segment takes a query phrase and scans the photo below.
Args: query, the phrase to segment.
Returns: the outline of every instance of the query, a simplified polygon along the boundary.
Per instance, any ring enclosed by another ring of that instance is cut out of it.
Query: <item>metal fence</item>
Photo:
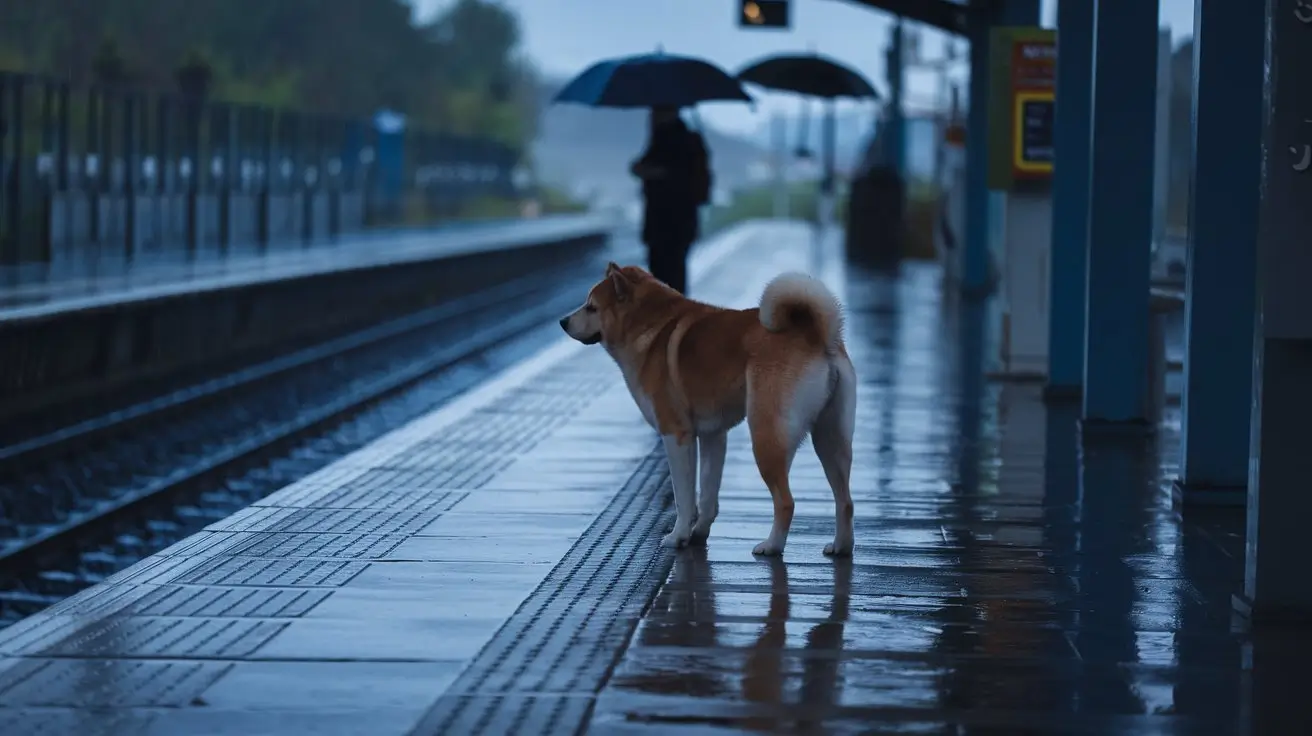
[[[100,87],[76,88],[61,80],[0,71],[0,268],[23,281],[42,279],[109,263],[191,260],[288,247],[305,247],[373,226],[397,223],[420,216],[450,216],[471,198],[514,198],[520,151],[496,142],[379,125],[376,119],[347,119],[126,88]]]

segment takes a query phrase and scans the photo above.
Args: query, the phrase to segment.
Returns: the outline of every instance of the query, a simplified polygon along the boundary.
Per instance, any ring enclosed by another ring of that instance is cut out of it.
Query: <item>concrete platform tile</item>
[[[568,514],[531,514],[512,509],[505,509],[496,513],[485,512],[473,513],[447,512],[416,532],[415,537],[432,536],[486,538],[519,538],[525,536],[544,535],[577,536],[595,520],[595,515],[582,513]],[[498,485],[497,490],[512,491],[516,489]]]
[[[444,619],[440,620],[402,619],[393,614],[372,618],[331,618],[315,616],[292,621],[278,636],[247,658],[253,660],[442,661],[460,663],[473,656],[502,624],[501,618]],[[442,605],[460,605],[453,602]]]
[[[469,494],[453,507],[453,511],[469,514],[478,513],[495,513],[500,510],[511,509],[518,513],[539,514],[595,515],[609,503],[613,494],[608,492],[561,489],[557,490],[527,491],[492,491],[481,489]]]
[[[388,553],[388,560],[455,562],[478,562],[524,564],[558,562],[579,537],[576,535],[534,534],[513,537],[437,536],[410,537]]]
[[[206,708],[312,713],[337,708],[393,710],[422,707],[432,701],[434,693],[443,691],[457,675],[461,665],[453,662],[241,662],[233,667],[201,696]]]

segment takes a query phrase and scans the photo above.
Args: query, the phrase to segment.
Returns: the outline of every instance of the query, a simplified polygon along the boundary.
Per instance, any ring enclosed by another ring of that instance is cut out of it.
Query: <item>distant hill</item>
[[[595,196],[604,202],[625,203],[638,196],[638,185],[628,172],[629,163],[643,150],[647,136],[646,112],[642,110],[593,109],[577,105],[551,105],[550,100],[564,83],[554,80],[541,85],[541,116],[538,136],[534,143],[533,154],[539,176],[546,182],[569,187],[576,195]],[[717,187],[731,190],[747,183],[756,168],[758,173],[767,160],[767,150],[752,141],[707,128],[703,134],[711,154]]]

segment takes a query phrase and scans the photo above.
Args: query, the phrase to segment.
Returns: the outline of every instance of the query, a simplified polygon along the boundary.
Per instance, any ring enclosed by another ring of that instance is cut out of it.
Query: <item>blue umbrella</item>
[[[659,52],[601,61],[593,65],[569,82],[554,98],[553,102],[571,102],[598,107],[627,108],[646,108],[662,106],[687,107],[703,102],[720,100],[752,102],[739,81],[722,69],[701,59],[667,54]]]

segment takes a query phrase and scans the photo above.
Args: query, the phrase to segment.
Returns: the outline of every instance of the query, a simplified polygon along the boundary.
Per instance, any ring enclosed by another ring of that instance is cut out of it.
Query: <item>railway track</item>
[[[0,627],[35,612],[216,521],[444,403],[494,370],[509,365],[556,334],[555,319],[577,304],[581,290],[594,280],[596,269],[573,267],[559,273],[518,280],[162,395],[104,415],[0,447]]]

